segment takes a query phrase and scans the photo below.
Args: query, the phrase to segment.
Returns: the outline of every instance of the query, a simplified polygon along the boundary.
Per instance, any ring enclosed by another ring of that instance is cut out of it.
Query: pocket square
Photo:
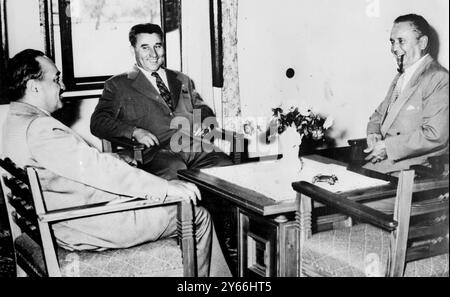
[[[414,110],[417,108],[415,106],[411,105],[409,105],[406,110],[409,111]]]

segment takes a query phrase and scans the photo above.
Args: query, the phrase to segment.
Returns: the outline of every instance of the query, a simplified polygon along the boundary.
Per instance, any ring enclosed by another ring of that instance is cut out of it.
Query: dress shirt
[[[424,56],[409,67],[405,69],[403,76],[403,79],[401,87],[401,92],[403,91],[412,77],[413,75],[425,59],[425,57],[429,55],[430,54],[427,54]]]
[[[139,66],[137,66],[151,83],[158,92],[159,94],[160,92],[156,82],[156,78],[153,76],[152,75],[153,72],[146,71],[146,70]],[[169,85],[168,84],[166,72],[163,68],[159,68],[159,70],[155,72],[157,72],[163,81],[169,91],[170,91]]]

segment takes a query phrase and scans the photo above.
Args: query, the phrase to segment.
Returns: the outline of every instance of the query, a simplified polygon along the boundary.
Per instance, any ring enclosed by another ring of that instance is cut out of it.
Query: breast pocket
[[[179,107],[183,109],[183,111],[185,111],[191,113],[193,112],[192,97],[189,91],[183,87],[180,92],[180,102],[179,102],[177,107]]]
[[[402,128],[403,132],[410,132],[416,129],[421,125],[423,120],[422,111],[421,107],[416,105],[410,104],[405,106],[402,110],[397,117],[397,120]]]

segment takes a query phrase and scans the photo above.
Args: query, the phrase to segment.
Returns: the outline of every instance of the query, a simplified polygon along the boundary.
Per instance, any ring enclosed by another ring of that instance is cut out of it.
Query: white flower
[[[327,117],[323,125],[323,128],[326,129],[330,128],[333,124],[334,123],[334,119],[330,116],[328,117]]]
[[[306,107],[301,107],[298,109],[300,114],[303,116],[309,116],[311,113],[311,109]]]

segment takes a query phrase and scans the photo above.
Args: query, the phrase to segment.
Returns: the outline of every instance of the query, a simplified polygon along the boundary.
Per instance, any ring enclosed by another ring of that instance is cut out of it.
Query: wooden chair
[[[16,260],[18,276],[89,276],[196,276],[196,257],[193,234],[193,218],[192,205],[180,199],[164,203],[157,203],[147,200],[141,199],[120,203],[101,203],[50,211],[46,210],[38,175],[34,168],[28,167],[24,170],[16,167],[9,159],[0,160],[0,166],[6,171],[1,180],[1,188],[4,195],[10,225]],[[58,222],[97,215],[159,206],[173,204],[178,205],[178,243],[176,238],[168,238],[125,249],[114,249],[102,251],[69,251],[57,246],[51,225]]]
[[[394,215],[389,215],[371,208],[343,195],[331,193],[304,181],[293,183],[293,187],[299,194],[300,238],[300,254],[302,275],[308,276],[448,276],[449,212],[449,183],[448,176],[440,178],[414,180],[414,170],[407,170],[400,173],[396,194],[396,201]],[[312,234],[310,226],[311,200],[317,201],[333,208],[342,213],[352,216],[356,221],[361,222],[350,227]],[[373,199],[388,197],[392,193],[392,189],[370,194]]]
[[[230,158],[234,164],[239,164],[245,160],[248,156],[246,141],[243,134],[238,133],[222,129],[216,129],[211,132],[213,136],[206,140],[199,137],[195,137],[197,141],[205,142],[208,144],[213,144],[221,149],[230,156]],[[143,154],[145,146],[133,140],[123,137],[115,137],[117,138],[102,139],[102,152],[110,152],[117,153],[124,149],[132,152],[132,156],[139,166],[143,163]],[[158,147],[154,148],[158,150]]]

